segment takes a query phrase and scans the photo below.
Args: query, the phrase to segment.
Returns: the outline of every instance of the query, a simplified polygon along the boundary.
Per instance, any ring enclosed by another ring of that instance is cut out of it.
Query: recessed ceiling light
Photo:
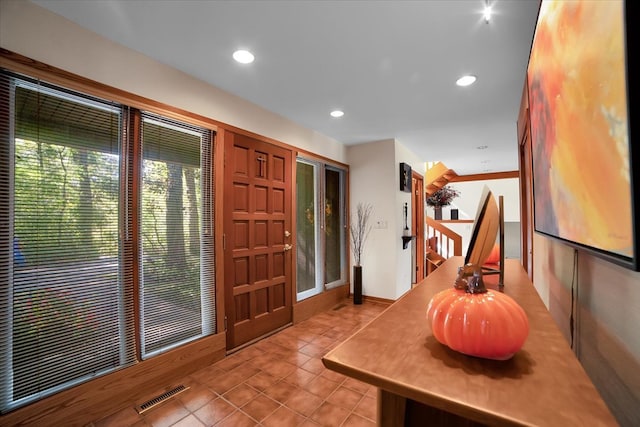
[[[470,75],[466,75],[461,77],[455,83],[459,86],[468,86],[472,84],[476,81],[476,76]]]
[[[246,50],[238,50],[233,53],[233,57],[237,62],[245,64],[252,63],[255,59],[253,54],[250,52]]]
[[[492,14],[492,7],[487,0],[483,11],[483,17],[486,23],[488,24],[491,18]]]
[[[342,117],[344,114],[344,112],[340,110],[335,110],[330,113],[330,114],[332,117],[337,118]]]

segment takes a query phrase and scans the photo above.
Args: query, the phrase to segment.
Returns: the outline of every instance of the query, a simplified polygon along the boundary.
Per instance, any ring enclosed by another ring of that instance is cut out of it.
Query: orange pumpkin
[[[485,262],[485,264],[498,264],[500,261],[500,247],[499,243],[495,243]]]
[[[484,287],[480,273],[476,273],[469,279],[467,290],[462,290],[458,279],[455,287],[444,290],[433,296],[427,308],[427,318],[431,325],[434,337],[441,343],[463,354],[490,359],[505,360],[510,358],[521,349],[528,335],[529,329],[528,319],[523,309],[510,297],[500,292],[488,290]]]

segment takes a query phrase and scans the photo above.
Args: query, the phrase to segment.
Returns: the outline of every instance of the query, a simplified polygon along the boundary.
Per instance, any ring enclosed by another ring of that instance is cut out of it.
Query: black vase
[[[434,219],[437,220],[442,220],[442,207],[438,206],[439,207],[434,207]]]
[[[353,266],[353,304],[362,304],[362,266]]]

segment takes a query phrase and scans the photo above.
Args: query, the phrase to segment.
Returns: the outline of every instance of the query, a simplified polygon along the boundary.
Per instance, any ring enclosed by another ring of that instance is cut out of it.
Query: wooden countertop
[[[322,360],[327,368],[373,385],[386,391],[474,421],[493,425],[579,426],[613,426],[618,425],[554,322],[518,260],[505,260],[505,293],[515,299],[524,308],[530,323],[530,333],[522,349],[509,361],[495,361],[467,356],[453,351],[436,341],[426,320],[426,308],[432,296],[439,291],[453,285],[459,267],[465,262],[462,256],[449,259],[423,281],[397,301],[362,329],[325,355]],[[490,289],[497,276],[485,276],[485,282]]]

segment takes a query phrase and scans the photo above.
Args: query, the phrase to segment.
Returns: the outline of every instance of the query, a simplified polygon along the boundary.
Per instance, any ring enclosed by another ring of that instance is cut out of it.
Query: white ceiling
[[[490,0],[495,14],[488,25],[482,18],[484,0],[360,1],[319,1],[108,0],[35,0],[38,4],[114,41],[131,48],[346,144],[355,144],[393,138],[426,161],[441,161],[461,175],[518,170],[516,124],[531,41],[538,9],[538,0]],[[257,59],[250,65],[237,64],[231,55],[239,47],[252,51]],[[466,72],[478,75],[477,83],[467,88],[456,87],[455,80]],[[346,115],[339,119],[331,118],[328,112],[337,108],[344,110]]]

